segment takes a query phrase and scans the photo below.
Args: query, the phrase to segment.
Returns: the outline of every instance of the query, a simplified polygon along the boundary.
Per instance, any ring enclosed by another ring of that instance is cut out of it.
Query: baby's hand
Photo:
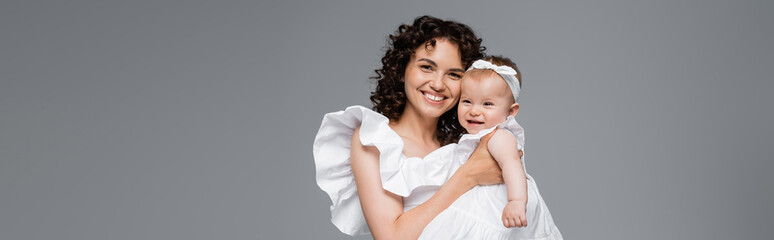
[[[503,224],[506,228],[519,227],[527,227],[526,212],[526,201],[520,200],[515,200],[513,201],[509,201],[506,205],[503,211],[502,218]]]

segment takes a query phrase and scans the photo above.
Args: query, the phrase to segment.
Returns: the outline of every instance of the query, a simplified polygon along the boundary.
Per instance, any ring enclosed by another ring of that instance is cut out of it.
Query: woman
[[[482,57],[481,41],[467,25],[428,16],[416,18],[412,25],[401,25],[395,35],[390,35],[390,47],[382,58],[383,68],[376,70],[377,87],[370,97],[376,112],[360,107],[351,107],[344,111],[327,114],[315,139],[314,150],[318,185],[329,194],[333,202],[332,221],[343,232],[351,235],[369,232],[362,224],[363,217],[375,239],[417,239],[428,223],[464,193],[477,185],[497,184],[503,182],[499,167],[485,148],[488,138],[484,139],[469,160],[444,183],[416,183],[416,174],[433,174],[422,171],[435,161],[444,160],[447,148],[442,146],[456,142],[463,131],[456,118],[456,107],[460,92],[460,80],[465,70],[473,61]],[[435,189],[418,186],[439,185]]]

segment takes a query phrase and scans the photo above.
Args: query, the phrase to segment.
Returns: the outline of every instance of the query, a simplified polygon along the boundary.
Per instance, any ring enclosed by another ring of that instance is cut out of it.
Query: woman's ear
[[[513,103],[515,104],[512,104],[510,108],[509,113],[510,116],[514,116],[515,117],[519,110],[519,104],[517,103]]]

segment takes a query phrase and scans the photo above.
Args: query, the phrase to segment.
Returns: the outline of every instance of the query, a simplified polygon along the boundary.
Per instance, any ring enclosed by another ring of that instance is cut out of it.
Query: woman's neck
[[[437,124],[440,118],[429,118],[420,114],[414,109],[407,106],[404,110],[399,119],[390,123],[390,127],[392,128],[404,138],[408,138],[414,141],[429,143],[439,144],[437,140]]]

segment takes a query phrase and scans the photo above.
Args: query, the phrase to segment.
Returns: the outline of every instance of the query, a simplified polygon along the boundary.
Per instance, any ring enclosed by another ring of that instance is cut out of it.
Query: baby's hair
[[[506,57],[504,57],[500,55],[494,55],[492,56],[486,56],[482,58],[482,59],[490,62],[495,65],[502,66],[507,66],[512,68],[517,72],[516,77],[518,79],[520,89],[522,86],[522,82],[523,80],[521,75],[522,75],[517,66],[512,60]]]

